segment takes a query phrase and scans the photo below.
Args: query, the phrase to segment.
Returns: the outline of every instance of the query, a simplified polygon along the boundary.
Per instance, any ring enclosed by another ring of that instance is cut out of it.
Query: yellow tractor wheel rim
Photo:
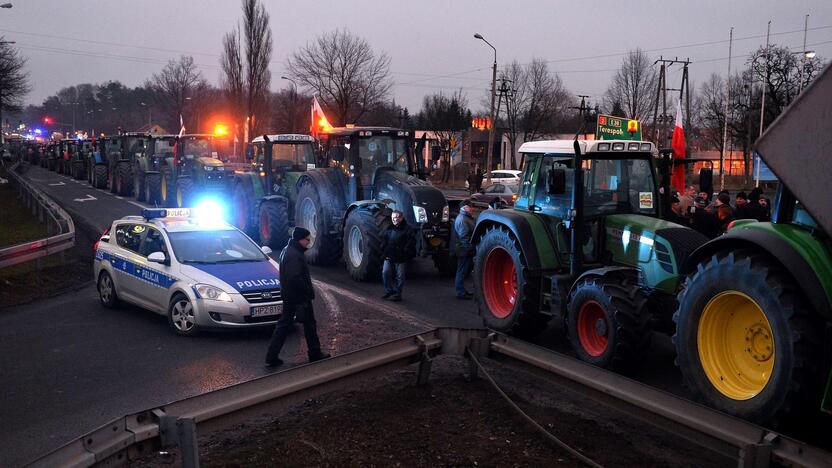
[[[167,187],[166,180],[163,176],[161,182],[161,197],[163,201],[167,201]]]
[[[182,207],[183,205],[183,200],[182,202],[183,196],[182,198],[182,193],[181,189],[177,188],[176,195],[177,208],[178,207]]]
[[[771,376],[775,362],[775,343],[770,324],[760,306],[749,296],[740,292],[731,290],[719,293],[707,303],[702,314],[697,334],[697,340],[699,356],[704,372],[714,387],[725,396],[734,400],[748,400],[759,394],[766,386]]]

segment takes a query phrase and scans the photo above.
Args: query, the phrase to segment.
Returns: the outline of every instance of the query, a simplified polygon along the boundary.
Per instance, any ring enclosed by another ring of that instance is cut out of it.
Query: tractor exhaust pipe
[[[581,150],[579,141],[576,139],[573,145],[575,155],[574,164],[574,178],[570,215],[570,226],[571,230],[570,245],[571,254],[570,259],[570,274],[574,279],[579,275],[582,267],[582,259],[583,203],[583,175]]]
[[[273,150],[272,145],[268,137],[265,133],[263,136],[264,142],[263,168],[264,176],[264,184],[266,195],[272,195],[272,179],[271,181],[272,173],[272,162]]]

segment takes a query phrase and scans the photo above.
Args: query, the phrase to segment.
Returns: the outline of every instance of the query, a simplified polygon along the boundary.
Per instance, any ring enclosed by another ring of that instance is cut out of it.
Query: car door
[[[140,298],[150,309],[162,312],[167,311],[168,292],[170,287],[174,282],[170,251],[167,241],[160,230],[148,226],[144,235],[138,252],[144,263],[137,265],[136,274],[140,283],[137,290],[137,294]],[[147,257],[153,252],[161,252],[165,254],[168,264],[161,264],[147,261]]]
[[[115,238],[118,249],[113,252],[112,264],[116,275],[116,291],[119,297],[134,303],[142,303],[138,293],[140,289],[140,282],[136,274],[137,266],[143,266],[143,259],[138,253],[146,227],[142,224],[134,223],[121,223],[116,226]]]

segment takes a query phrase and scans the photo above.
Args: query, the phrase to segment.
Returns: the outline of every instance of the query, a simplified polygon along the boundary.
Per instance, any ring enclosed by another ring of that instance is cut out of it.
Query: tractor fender
[[[641,279],[641,272],[635,268],[627,266],[607,266],[604,267],[588,270],[579,275],[572,283],[569,289],[570,293],[576,287],[579,282],[588,277],[603,277],[612,273],[627,272],[633,273]]]
[[[526,214],[516,210],[486,210],[480,213],[472,238],[474,245],[490,227],[499,225],[508,228],[519,243],[526,260],[527,268],[532,271],[537,271],[557,268],[559,264],[558,253],[552,246],[554,245],[544,225],[530,214]],[[544,237],[540,241],[544,245],[548,244],[549,252],[542,252],[536,239],[535,235]]]
[[[100,152],[97,151],[93,153],[93,156],[94,164],[107,164],[107,160],[104,158]]]
[[[348,206],[341,222],[341,231],[343,232],[347,218],[353,211],[362,210],[373,212],[387,208],[389,201],[387,200],[363,200],[361,201],[353,202]]]
[[[321,202],[326,213],[326,224],[329,229],[333,228],[337,220],[341,221],[337,227],[340,230],[346,217],[345,213],[346,209],[346,198],[343,183],[335,169],[329,168],[319,168],[306,171],[298,179],[296,188],[299,192],[301,186],[310,182],[318,193]]]
[[[681,273],[688,274],[694,272],[698,264],[702,261],[721,251],[745,248],[752,248],[769,254],[787,270],[795,280],[813,308],[827,318],[832,318],[832,304],[819,278],[803,255],[788,242],[781,237],[767,231],[746,229],[735,229],[705,244],[694,251],[689,257],[682,268]]]
[[[272,202],[284,205],[288,208],[289,206],[289,201],[287,197],[280,195],[270,195],[264,197],[259,201],[258,205],[266,201]]]

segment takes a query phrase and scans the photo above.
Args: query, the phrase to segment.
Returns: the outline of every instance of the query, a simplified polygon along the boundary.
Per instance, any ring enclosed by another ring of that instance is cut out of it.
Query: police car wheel
[[[101,302],[106,308],[115,308],[118,304],[118,300],[114,284],[109,274],[105,270],[99,277],[97,288]]]
[[[168,319],[170,327],[175,334],[183,336],[192,336],[198,334],[198,329],[195,318],[193,305],[188,298],[180,294],[174,297],[170,304],[168,312]]]

